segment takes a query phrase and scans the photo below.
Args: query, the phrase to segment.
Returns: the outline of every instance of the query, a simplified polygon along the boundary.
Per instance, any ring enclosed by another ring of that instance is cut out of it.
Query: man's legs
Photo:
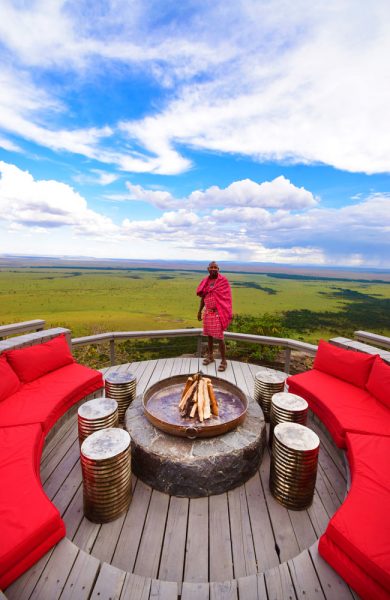
[[[225,370],[226,366],[227,366],[226,355],[226,348],[224,339],[220,339],[219,342],[219,347],[221,358],[221,363],[219,368],[217,369],[220,370]]]
[[[213,354],[213,343],[214,341],[212,336],[208,336],[208,348],[207,357],[203,360],[203,364],[207,365],[208,364],[214,361]]]

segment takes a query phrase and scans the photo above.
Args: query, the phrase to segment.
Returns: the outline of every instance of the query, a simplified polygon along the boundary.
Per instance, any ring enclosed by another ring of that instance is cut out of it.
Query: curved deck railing
[[[129,339],[162,338],[193,337],[197,339],[196,355],[200,357],[201,343],[203,333],[201,328],[193,328],[189,329],[162,330],[115,332],[109,332],[71,339],[72,347],[94,344],[110,343],[110,361],[111,365],[116,365],[116,358],[115,345],[116,341],[124,341]],[[318,349],[316,345],[288,338],[284,338],[231,332],[225,332],[225,339],[228,340],[258,344],[264,346],[279,346],[285,349],[284,369],[287,374],[289,372],[291,353],[294,350],[301,351],[313,357]]]

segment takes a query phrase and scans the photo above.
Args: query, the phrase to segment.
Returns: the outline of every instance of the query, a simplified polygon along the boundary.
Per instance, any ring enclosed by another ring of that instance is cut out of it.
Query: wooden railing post
[[[285,373],[289,374],[290,365],[291,357],[291,349],[287,347],[286,349],[285,347],[285,356],[284,369]]]
[[[111,366],[115,365],[116,364],[115,345],[115,338],[114,338],[110,340],[110,358]]]
[[[197,346],[196,355],[197,357],[201,357],[202,341],[202,337],[200,334],[197,339]]]

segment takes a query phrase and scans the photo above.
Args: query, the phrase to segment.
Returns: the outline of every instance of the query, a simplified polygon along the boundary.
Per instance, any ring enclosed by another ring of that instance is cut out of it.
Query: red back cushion
[[[389,408],[390,408],[390,366],[378,356],[376,356],[375,360],[365,387],[371,394]]]
[[[5,356],[0,356],[0,402],[6,398],[16,392],[21,387],[21,383],[18,377],[7,361]]]
[[[64,334],[47,342],[26,348],[18,349],[6,352],[7,359],[23,383],[28,383],[50,372],[74,362],[74,360]]]
[[[375,359],[375,355],[371,355],[356,351],[348,350],[335,346],[323,340],[320,340],[313,367],[318,370],[350,383],[360,388],[364,388],[369,376],[373,363]]]

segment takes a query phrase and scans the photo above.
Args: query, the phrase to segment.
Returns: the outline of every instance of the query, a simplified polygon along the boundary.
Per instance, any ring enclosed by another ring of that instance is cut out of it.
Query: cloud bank
[[[99,5],[85,1],[74,2],[39,0],[26,7],[10,0],[3,0],[1,9],[0,36],[3,52],[0,73],[2,92],[0,103],[0,126],[11,137],[3,143],[20,145],[20,140],[27,140],[57,152],[64,151],[83,156],[127,172],[172,175],[186,172],[193,165],[188,151],[211,151],[248,157],[255,161],[274,160],[282,163],[323,164],[351,172],[390,173],[390,88],[387,77],[387,58],[390,54],[390,9],[387,0],[377,0],[369,5],[349,0],[333,0],[323,3],[242,0],[238,2],[188,3],[179,11],[174,11],[171,3],[112,0]],[[140,118],[125,114],[93,125],[87,122],[74,124],[71,110],[52,76],[56,74],[72,89],[91,78],[101,83],[111,67],[122,79],[146,77],[159,92],[146,115]]]
[[[324,208],[309,191],[292,185],[287,179],[279,177],[270,182],[236,181],[223,190],[216,186],[205,191],[195,190],[185,199],[176,199],[170,194],[130,185],[128,194],[129,216],[116,223],[111,219],[89,208],[87,201],[70,186],[54,180],[36,180],[27,172],[0,161],[0,220],[5,231],[17,231],[24,227],[39,235],[43,233],[54,242],[58,230],[69,229],[74,235],[104,242],[105,256],[119,256],[111,250],[116,246],[120,256],[132,257],[131,251],[141,247],[158,249],[166,255],[187,258],[213,256],[220,260],[232,260],[311,264],[341,264],[357,266],[386,266],[386,258],[390,249],[390,194],[373,194],[340,208]],[[161,215],[150,220],[137,219],[133,210],[136,204],[130,195],[136,195],[136,201],[150,202],[161,208]],[[243,192],[249,188],[253,192],[251,204],[245,206]],[[227,197],[226,207],[222,208],[220,203]],[[383,240],[378,252],[378,238]]]

